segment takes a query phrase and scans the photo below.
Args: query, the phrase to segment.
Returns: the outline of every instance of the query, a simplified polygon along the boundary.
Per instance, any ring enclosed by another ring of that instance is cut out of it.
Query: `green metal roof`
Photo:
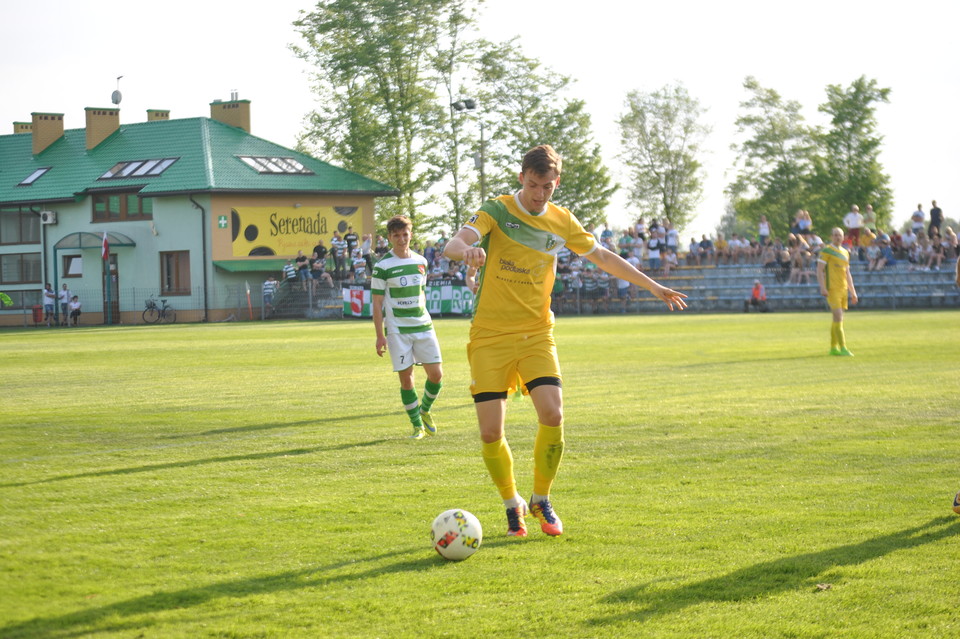
[[[254,136],[240,129],[206,117],[124,124],[93,149],[86,150],[86,133],[84,129],[65,129],[63,136],[35,157],[32,152],[32,135],[24,133],[0,136],[0,203],[16,203],[73,200],[97,190],[139,189],[141,195],[211,192],[261,193],[265,192],[326,193],[383,196],[396,196],[399,192],[392,187]],[[99,180],[101,176],[119,162],[178,157],[176,162],[160,175]],[[292,157],[312,171],[314,175],[260,174],[236,156]],[[50,169],[30,186],[17,186],[28,176],[44,166]]]

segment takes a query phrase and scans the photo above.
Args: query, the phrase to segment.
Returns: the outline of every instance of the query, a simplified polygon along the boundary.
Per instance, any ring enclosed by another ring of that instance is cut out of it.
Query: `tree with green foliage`
[[[554,197],[555,202],[572,210],[583,223],[602,223],[606,218],[606,210],[617,187],[612,181],[611,174],[602,161],[599,144],[593,141],[590,118],[583,101],[567,98],[562,95],[572,82],[569,78],[545,68],[539,61],[524,56],[516,39],[501,44],[484,43],[477,70],[477,78],[482,116],[486,118],[486,156],[495,168],[489,175],[488,195],[515,191],[518,187],[519,163],[526,151],[539,144],[550,144],[563,156],[563,173],[560,187]]]
[[[464,170],[465,161],[474,159],[472,149],[478,148],[479,144],[466,115],[455,109],[454,104],[458,102],[463,107],[462,95],[466,89],[465,82],[472,76],[477,61],[476,42],[466,37],[466,31],[476,23],[476,6],[463,0],[453,0],[447,13],[432,65],[441,89],[440,98],[446,102],[442,129],[439,133],[439,147],[429,162],[433,171],[432,180],[446,189],[439,196],[431,198],[431,203],[436,203],[450,212],[435,219],[426,228],[444,224],[455,230],[462,225],[467,213],[473,209],[474,191],[478,191],[478,181],[470,169]]]
[[[743,113],[736,119],[737,133],[749,135],[741,143],[732,145],[737,154],[737,176],[727,189],[737,215],[754,230],[762,215],[766,216],[774,236],[787,234],[797,209],[810,207],[808,185],[814,163],[815,141],[815,130],[804,122],[800,102],[786,101],[774,90],[762,87],[754,77],[747,77],[742,85],[752,96],[740,104]]]
[[[879,158],[882,136],[877,134],[876,105],[889,102],[890,88],[880,88],[877,82],[861,76],[847,88],[831,84],[826,88],[827,100],[818,110],[831,117],[829,127],[817,136],[818,152],[811,179],[810,206],[818,212],[818,228],[823,229],[841,225],[842,219],[853,203],[862,209],[868,204],[872,205],[877,216],[878,227],[885,228],[889,226],[893,208],[892,191],[889,186],[889,177],[883,171]]]
[[[629,197],[632,204],[640,208],[643,215],[654,217],[666,217],[679,229],[683,228],[693,216],[703,196],[703,177],[702,164],[698,158],[710,129],[699,121],[705,111],[682,85],[674,85],[649,93],[632,90],[626,97],[626,110],[618,120],[623,148],[620,157],[629,172],[631,183]]]
[[[397,201],[378,202],[378,216],[381,220],[401,212],[416,221],[421,198],[437,177],[422,160],[440,145],[437,133],[444,116],[435,92],[431,63],[437,52],[439,35],[459,3],[449,0],[321,0],[294,23],[307,45],[293,48],[299,57],[315,65],[314,79],[320,106],[309,118],[310,128],[301,138],[301,143],[317,143],[325,156],[347,168],[396,187],[402,193]]]

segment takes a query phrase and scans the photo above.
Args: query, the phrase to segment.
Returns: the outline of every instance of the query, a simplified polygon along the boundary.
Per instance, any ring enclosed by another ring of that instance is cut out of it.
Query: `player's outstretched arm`
[[[446,243],[443,254],[450,259],[458,261],[462,261],[469,267],[478,268],[484,266],[486,254],[484,249],[472,246],[472,244],[480,239],[475,231],[469,228],[461,228],[457,234]]]
[[[598,247],[594,252],[584,256],[600,268],[609,274],[644,288],[667,305],[672,312],[675,306],[680,310],[686,309],[687,305],[684,299],[687,295],[661,285],[636,268],[618,255],[602,247]]]

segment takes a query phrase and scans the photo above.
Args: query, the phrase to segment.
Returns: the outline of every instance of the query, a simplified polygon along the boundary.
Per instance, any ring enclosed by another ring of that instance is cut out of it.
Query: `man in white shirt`
[[[846,241],[854,247],[858,246],[860,231],[863,225],[863,217],[858,207],[855,203],[843,219],[843,223],[846,230]]]

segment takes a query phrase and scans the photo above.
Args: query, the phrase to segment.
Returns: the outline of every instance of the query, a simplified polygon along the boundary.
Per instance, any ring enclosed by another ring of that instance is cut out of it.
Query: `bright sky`
[[[571,95],[586,100],[607,164],[623,184],[616,157],[619,135],[616,124],[629,90],[654,91],[668,83],[679,82],[708,109],[704,121],[711,126],[704,201],[684,235],[711,233],[724,208],[723,189],[729,181],[738,104],[747,97],[741,86],[745,76],[754,74],[762,85],[804,105],[808,122],[823,123],[815,107],[824,101],[827,84],[846,86],[863,74],[892,89],[890,104],[878,106],[878,120],[884,143],[881,160],[893,186],[898,227],[920,203],[926,212],[935,198],[949,218],[960,219],[960,130],[956,108],[960,101],[960,58],[954,32],[960,21],[960,3],[955,0],[916,0],[893,8],[862,0],[811,0],[798,4],[755,0],[707,1],[680,0],[632,6],[619,0],[557,0],[551,3],[487,0],[480,23],[487,39],[502,40],[521,34],[525,53],[577,81]],[[135,12],[111,3],[76,0],[9,3],[4,9],[5,34],[0,41],[0,68],[4,79],[0,108],[0,134],[12,133],[14,121],[30,121],[33,111],[65,113],[65,128],[83,128],[85,107],[107,107],[120,75],[121,123],[145,121],[147,109],[170,109],[172,118],[209,116],[209,102],[229,98],[232,91],[251,101],[253,134],[292,148],[305,116],[314,106],[305,67],[286,47],[298,39],[291,25],[300,10],[313,6],[306,0],[235,0],[227,5],[183,0],[141,5]],[[617,225],[633,217],[620,194],[608,214]]]

